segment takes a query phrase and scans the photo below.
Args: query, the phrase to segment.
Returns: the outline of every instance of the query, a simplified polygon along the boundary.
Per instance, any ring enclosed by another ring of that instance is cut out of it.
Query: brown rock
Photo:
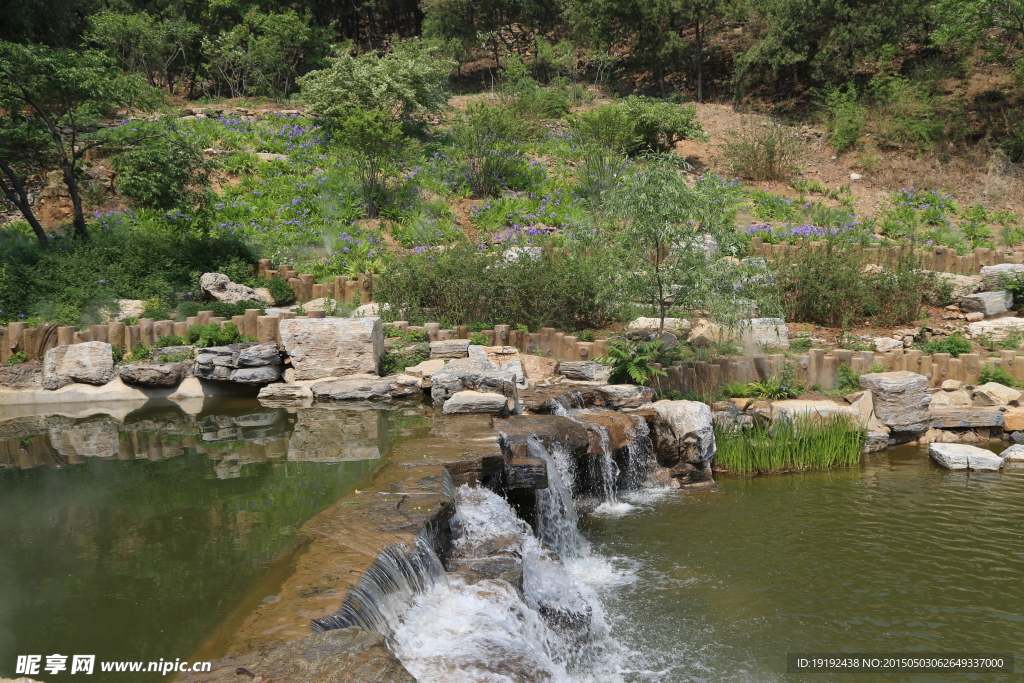
[[[1004,430],[1008,432],[1024,430],[1024,406],[1020,407],[1012,407],[1006,410],[1003,414],[1005,419]]]
[[[557,359],[531,355],[520,355],[520,361],[526,378],[534,381],[547,379],[556,376],[558,365]]]

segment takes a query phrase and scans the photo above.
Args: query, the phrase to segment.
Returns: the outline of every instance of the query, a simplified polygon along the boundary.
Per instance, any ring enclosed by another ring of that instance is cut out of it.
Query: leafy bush
[[[609,365],[612,369],[609,379],[609,383],[618,384],[630,383],[644,385],[656,376],[664,376],[668,374],[653,365],[657,360],[664,342],[660,339],[654,341],[635,343],[624,340],[612,340],[608,345],[609,356],[600,357],[593,359],[598,363]]]
[[[127,353],[121,353],[118,362],[124,364],[135,362],[147,361],[150,360],[151,354],[151,348],[144,345],[140,345],[133,348]]]
[[[543,168],[530,164],[523,154],[520,143],[532,135],[530,129],[507,108],[483,103],[470,103],[455,123],[453,130],[454,141],[463,158],[472,191],[477,196],[497,195],[503,188],[526,189],[536,184],[543,176]]]
[[[923,350],[928,354],[945,353],[956,359],[960,354],[970,353],[972,349],[972,345],[970,341],[961,334],[956,333],[940,339],[935,339],[926,343]]]
[[[1015,379],[1003,368],[986,364],[981,369],[979,380],[979,384],[984,384],[990,382],[998,383],[1008,387],[1015,387]]]
[[[28,358],[27,353],[23,351],[19,351],[14,353],[7,359],[6,364],[11,366],[16,365],[27,362]]]
[[[117,174],[117,189],[120,195],[130,200],[134,205],[163,211],[195,205],[208,185],[212,164],[205,159],[203,149],[196,138],[179,129],[175,122],[168,120],[158,123],[137,122],[132,126],[140,129],[133,136],[143,135],[141,142],[123,148],[111,157],[111,162]]]
[[[920,256],[909,246],[899,249],[894,263],[886,263],[882,272],[862,272],[867,258],[849,242],[840,240],[827,240],[821,248],[801,250],[791,261],[777,264],[776,271],[780,293],[787,320],[847,328],[856,323],[870,320],[879,325],[907,324],[917,320],[924,296],[933,286],[933,275],[920,269]]]
[[[544,250],[540,258],[502,259],[500,253],[482,252],[477,245],[462,242],[443,251],[412,254],[389,264],[374,292],[374,298],[382,304],[383,315],[393,320],[402,319],[416,325],[433,319],[448,325],[467,324],[482,320],[497,320],[510,325],[524,324],[533,329],[549,326],[562,329],[601,328],[609,318],[613,302],[603,290],[604,262],[602,258],[589,256],[584,248],[574,248],[567,254],[559,254]]]
[[[295,301],[295,292],[289,283],[282,278],[274,277],[267,281],[267,287],[276,306],[286,305]]]
[[[747,398],[755,396],[756,394],[753,388],[750,384],[741,382],[729,382],[722,386],[721,392],[725,397],[732,398]]]
[[[188,344],[187,340],[179,336],[171,334],[172,335],[161,335],[156,341],[156,346],[160,347],[183,346]]]
[[[262,316],[265,312],[263,302],[245,301],[234,303],[230,303],[214,301],[187,301],[180,303],[176,309],[179,322],[188,317],[197,316],[199,312],[208,310],[213,312],[215,317],[222,317],[228,319],[237,315],[244,315],[247,309],[259,309]]]
[[[792,384],[787,384],[784,379],[774,377],[763,381],[755,382],[750,384],[751,394],[770,400],[775,400],[796,398],[800,393],[798,387]]]
[[[729,136],[723,148],[723,154],[737,176],[757,181],[778,181],[787,180],[798,172],[806,156],[806,145],[789,130],[780,126],[770,124],[762,126],[747,126]]]
[[[488,346],[489,342],[486,336],[480,332],[472,332],[469,339],[471,345],[477,345]]]
[[[430,358],[429,348],[425,350],[421,348],[409,347],[398,351],[387,351],[381,356],[378,368],[378,375],[383,376],[398,373],[402,373],[408,367],[416,365]]]
[[[221,346],[251,340],[242,336],[235,324],[227,322],[222,325],[218,323],[210,323],[206,325],[197,324],[190,326],[187,332],[188,344],[199,347],[210,347]]]
[[[625,99],[622,105],[626,115],[634,124],[634,133],[639,141],[637,145],[625,151],[632,153],[645,149],[656,151],[671,151],[677,143],[685,139],[706,141],[708,138],[697,118],[696,108],[692,105],[679,105],[640,96],[632,95]]]
[[[395,43],[392,51],[382,56],[372,51],[355,57],[347,52],[339,52],[330,60],[327,68],[311,72],[297,80],[304,98],[314,112],[323,117],[341,119],[347,118],[353,111],[376,110],[392,115],[407,115],[419,112],[440,111],[448,101],[447,85],[448,75],[457,64],[438,55],[437,51],[417,39]]]
[[[843,153],[855,147],[863,134],[867,121],[867,108],[858,102],[858,91],[852,83],[847,83],[845,88],[833,87],[826,89],[822,97],[822,103],[826,111],[828,125],[831,131],[829,141],[838,152]]]

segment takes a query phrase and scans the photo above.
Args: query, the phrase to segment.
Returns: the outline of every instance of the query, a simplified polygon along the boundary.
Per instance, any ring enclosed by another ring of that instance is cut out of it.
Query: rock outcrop
[[[690,483],[710,480],[710,463],[716,451],[711,408],[700,401],[656,401],[652,407],[655,413],[652,437],[655,454],[660,465],[671,469],[672,476]]]
[[[470,390],[474,391],[499,394],[512,401],[512,412],[519,412],[518,379],[514,370],[499,368],[485,359],[473,356],[466,358],[453,360],[431,376],[431,396],[433,404],[440,407],[450,398],[459,392]]]
[[[294,368],[296,380],[310,380],[359,374],[377,374],[380,358],[384,351],[384,338],[380,319],[376,317],[356,318],[287,319],[280,322],[279,329],[281,340]]]
[[[929,447],[929,454],[934,461],[941,466],[953,470],[997,471],[1003,467],[1003,458],[989,451],[977,447],[961,444],[931,443]]]
[[[561,361],[558,366],[558,373],[562,375],[568,380],[577,381],[600,382],[607,383],[611,372],[611,367],[592,361]]]
[[[73,383],[82,383],[99,386],[107,383],[114,379],[115,373],[111,345],[104,342],[86,342],[72,345],[60,346],[48,350],[45,355],[43,370],[43,387],[52,391]]]
[[[39,365],[18,365],[12,366],[2,365],[0,368],[0,386],[12,388],[43,388],[43,367]]]
[[[981,312],[986,318],[1009,312],[1013,305],[1013,294],[1009,291],[1003,290],[978,293],[965,296],[960,299],[959,304],[961,309],[966,312]]]
[[[445,340],[441,341],[430,342],[430,359],[452,359],[469,357],[469,340]]]
[[[489,392],[469,391],[460,391],[452,395],[443,405],[443,413],[447,415],[462,414],[480,414],[507,415],[510,411],[510,405],[512,401],[502,394]]]
[[[171,387],[179,385],[188,375],[190,362],[173,362],[163,363],[142,361],[123,365],[118,368],[118,374],[122,381],[129,384],[152,387]]]
[[[237,383],[258,385],[278,381],[283,371],[281,355],[275,343],[240,343],[223,346],[198,349],[193,370],[194,375],[201,379],[236,382]]]
[[[318,399],[341,400],[383,400],[397,398],[421,396],[420,379],[409,375],[401,374],[384,377],[373,375],[365,375],[346,377],[342,379],[322,381],[311,385],[312,394]]]

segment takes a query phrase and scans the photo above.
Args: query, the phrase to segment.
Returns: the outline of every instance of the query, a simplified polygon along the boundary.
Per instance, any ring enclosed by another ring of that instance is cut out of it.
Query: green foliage
[[[151,359],[151,347],[143,345],[133,347],[128,353],[122,353],[118,362],[124,364],[136,362],[147,361]]]
[[[117,188],[120,195],[130,200],[134,205],[163,211],[194,206],[205,196],[205,190],[209,183],[212,164],[205,159],[202,147],[196,138],[181,130],[172,119],[157,123],[140,122],[133,124],[139,131],[133,131],[129,140],[138,139],[137,144],[129,144],[112,156],[111,163],[117,174]],[[114,137],[114,141],[127,138],[123,133]]]
[[[236,325],[228,322],[223,324],[217,323],[210,323],[206,325],[198,324],[189,327],[187,333],[188,344],[198,347],[216,347],[250,340],[241,335]]]
[[[14,353],[7,359],[6,364],[11,366],[16,365],[27,362],[28,358],[27,353],[23,351],[19,351]]]
[[[188,344],[187,340],[179,336],[171,334],[172,335],[163,335],[156,340],[155,346],[160,347],[183,346]]]
[[[961,334],[955,333],[939,339],[935,339],[930,341],[925,344],[924,351],[928,354],[945,353],[954,358],[958,357],[963,354],[972,352],[972,345],[970,341]]]
[[[429,350],[421,347],[410,346],[400,350],[394,351],[386,351],[380,358],[378,374],[382,376],[404,372],[407,367],[413,366],[429,359],[430,355]]]
[[[338,50],[327,68],[309,73],[298,81],[304,98],[318,115],[328,118],[345,119],[354,111],[377,110],[394,116],[426,112],[440,111],[448,101],[447,78],[455,64],[421,41],[412,40],[396,43],[392,51],[382,56],[370,52],[354,57],[346,51]]]
[[[1008,387],[1013,387],[1017,384],[1014,379],[1004,368],[986,364],[981,369],[978,384],[984,384],[990,382],[998,383]]]
[[[729,382],[722,386],[721,393],[728,398],[749,398],[757,395],[752,385],[747,383],[739,382]]]
[[[755,181],[784,181],[798,173],[807,153],[805,144],[790,130],[781,126],[769,124],[761,126],[748,125],[730,135],[723,147],[723,156],[730,165],[735,175]]]
[[[178,314],[178,320],[182,321],[189,317],[197,316],[199,312],[209,310],[217,317],[222,317],[228,319],[238,315],[244,315],[247,309],[259,309],[262,316],[265,311],[263,302],[243,301],[236,303],[232,303],[213,301],[186,301],[179,304],[175,310]]]
[[[386,197],[386,181],[395,171],[394,162],[399,144],[403,136],[399,125],[390,119],[387,113],[377,110],[356,110],[341,119],[334,119],[333,124],[343,145],[355,153],[355,160],[362,192],[362,204],[367,217],[375,219]]]
[[[863,430],[845,415],[835,415],[825,418],[814,416],[799,417],[793,420],[775,420],[770,427],[756,426],[751,429],[744,429],[715,426],[716,453],[713,465],[730,473],[744,475],[836,467],[850,467],[859,465],[862,455]]]
[[[610,366],[612,370],[608,382],[615,384],[631,384],[646,385],[654,376],[667,376],[664,371],[653,366],[661,352],[664,342],[660,340],[636,343],[623,340],[611,340],[608,345],[609,356],[600,357],[593,359],[599,363]]]
[[[691,105],[683,106],[631,94],[620,104],[609,104],[575,114],[570,120],[570,126],[575,136],[586,143],[618,153],[636,155],[643,151],[671,151],[679,141],[686,139],[706,141],[708,137],[696,117],[696,109]]]
[[[837,368],[836,379],[834,387],[834,391],[842,393],[847,393],[860,390],[859,379],[862,373],[856,371],[849,365],[843,364],[839,364]]]
[[[751,383],[750,387],[752,394],[766,399],[773,400],[789,399],[796,398],[800,393],[799,388],[792,383],[788,383],[784,378],[779,378],[774,377],[761,381]]]
[[[895,263],[886,263],[882,272],[863,272],[866,258],[850,241],[828,240],[820,249],[802,250],[788,262],[776,264],[776,273],[786,319],[795,322],[808,322],[835,327],[849,328],[852,324],[870,320],[881,326],[912,323],[918,319],[923,298],[933,285],[933,275],[920,269],[919,257],[909,245],[897,250]]]
[[[281,278],[275,277],[267,280],[267,287],[274,301],[274,305],[279,306],[286,305],[295,301],[295,292],[289,283]]]
[[[838,152],[843,153],[857,146],[867,123],[867,108],[858,102],[858,92],[854,84],[848,83],[842,88],[833,86],[826,88],[821,98],[826,114],[828,124],[831,131],[829,141]]]
[[[165,363],[172,363],[192,360],[195,356],[194,352],[183,352],[185,351],[168,354],[163,354],[157,357],[158,362]]]
[[[485,335],[480,332],[472,332],[469,339],[471,345],[476,345],[489,346],[490,343]]]
[[[458,118],[453,128],[453,140],[465,164],[471,190],[477,196],[497,195],[503,189],[525,189],[533,187],[543,175],[543,170],[531,165],[522,153],[521,143],[532,135],[530,128],[505,107],[478,102],[469,104],[466,109]]]
[[[180,16],[156,17],[145,12],[131,13],[105,10],[89,17],[90,30],[85,37],[87,41],[98,46],[119,63],[124,70],[130,73],[143,74],[151,86],[161,82],[165,84],[172,93],[176,83],[184,77],[188,66],[187,53],[200,37],[201,27]]]
[[[795,353],[804,353],[808,351],[812,348],[813,344],[812,340],[809,338],[801,338],[790,341],[790,350]]]

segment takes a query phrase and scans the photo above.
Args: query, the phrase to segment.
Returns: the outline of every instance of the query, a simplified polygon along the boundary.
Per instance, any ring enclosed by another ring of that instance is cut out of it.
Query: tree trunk
[[[88,238],[81,196],[77,187],[77,182],[74,176],[74,162],[65,159],[61,165],[65,183],[67,187],[72,201],[74,214],[73,218],[74,232],[75,236],[84,239]]]
[[[32,228],[42,248],[46,248],[50,244],[43,228],[35,216],[28,199],[28,195],[15,172],[0,158],[0,169],[7,178],[9,185],[0,176],[0,190],[20,211]]]
[[[703,103],[702,82],[702,64],[703,42],[700,22],[698,20],[695,24],[695,47],[697,94],[697,103]]]

